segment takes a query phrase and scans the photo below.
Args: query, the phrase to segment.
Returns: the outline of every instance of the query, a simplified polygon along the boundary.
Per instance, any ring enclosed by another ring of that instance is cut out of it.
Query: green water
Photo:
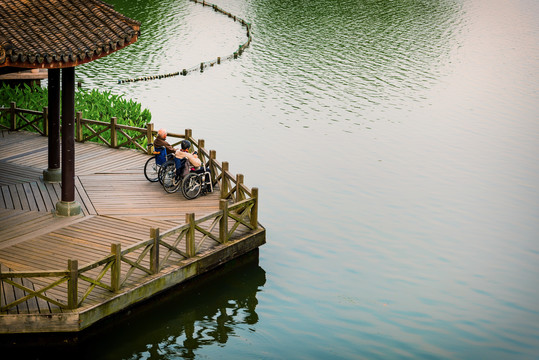
[[[69,348],[78,356],[94,359],[364,359],[536,359],[539,353],[539,163],[538,158],[539,2],[532,0],[394,0],[292,1],[268,0],[214,0],[219,6],[252,23],[253,43],[239,59],[184,77],[119,85],[116,80],[179,71],[230,53],[246,40],[244,27],[209,9],[184,0],[113,1],[117,10],[142,22],[140,41],[124,50],[76,70],[85,87],[97,87],[124,94],[152,110],[154,125],[178,132],[188,127],[231,166],[231,172],[244,174],[247,185],[260,187],[260,221],[267,229],[267,244],[241,264],[218,270],[184,292],[172,293],[149,305],[101,324]]]

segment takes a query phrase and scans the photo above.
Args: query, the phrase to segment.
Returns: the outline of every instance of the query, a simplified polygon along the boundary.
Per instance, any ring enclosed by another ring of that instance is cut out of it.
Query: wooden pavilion
[[[62,182],[61,200],[56,204],[56,212],[60,215],[69,216],[81,214],[80,204],[75,201],[75,164],[74,143],[75,113],[74,104],[75,82],[75,67],[104,57],[135,42],[140,34],[140,23],[115,11],[112,6],[98,0],[0,0],[0,75],[20,71],[24,69],[48,69],[48,101],[49,111],[48,168],[43,171],[43,177],[46,182]],[[60,82],[62,87],[61,100],[61,138],[60,135]]]

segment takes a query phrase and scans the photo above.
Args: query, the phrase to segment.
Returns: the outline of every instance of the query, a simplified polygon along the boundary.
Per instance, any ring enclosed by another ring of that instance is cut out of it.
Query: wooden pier
[[[199,144],[199,154],[205,154],[212,163],[212,175],[216,177],[217,190],[194,200],[186,200],[180,193],[167,194],[159,183],[151,183],[144,178],[143,167],[149,156],[137,150],[112,148],[101,144],[78,141],[75,146],[76,166],[76,201],[81,205],[82,215],[64,218],[54,214],[54,206],[61,196],[60,184],[44,183],[40,177],[47,166],[47,137],[34,133],[1,131],[0,136],[0,334],[59,332],[76,332],[86,328],[100,320],[257,248],[265,243],[265,230],[257,220],[258,190],[244,187],[242,175],[234,176],[228,172],[228,164],[218,162]]]

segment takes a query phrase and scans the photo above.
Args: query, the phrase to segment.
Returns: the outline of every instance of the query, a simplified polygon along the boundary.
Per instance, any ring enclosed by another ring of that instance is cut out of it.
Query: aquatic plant
[[[96,89],[89,90],[78,88],[75,93],[75,110],[81,112],[84,119],[88,119],[101,121],[109,123],[112,117],[116,117],[118,124],[141,128],[144,128],[151,120],[151,112],[147,109],[143,109],[141,104],[108,91],[99,91]],[[9,107],[11,102],[15,102],[18,108],[40,111],[46,106],[48,106],[48,89],[37,86],[30,86],[24,83],[22,86],[12,87],[3,84],[0,87],[0,107]],[[107,131],[100,134],[105,140],[110,141],[110,132]],[[9,125],[7,117],[0,117],[0,124]],[[91,135],[91,131],[85,127],[83,130],[83,136]],[[130,136],[134,136],[138,133],[126,129],[126,133]],[[97,136],[90,141],[99,141]]]

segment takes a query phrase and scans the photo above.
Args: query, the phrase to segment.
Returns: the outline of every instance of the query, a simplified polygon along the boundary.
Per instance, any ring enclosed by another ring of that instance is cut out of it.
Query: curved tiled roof
[[[45,68],[58,68],[69,67],[92,61],[122,48],[136,41],[140,32],[140,23],[125,16],[115,11],[112,6],[98,0],[0,0],[0,67]]]

